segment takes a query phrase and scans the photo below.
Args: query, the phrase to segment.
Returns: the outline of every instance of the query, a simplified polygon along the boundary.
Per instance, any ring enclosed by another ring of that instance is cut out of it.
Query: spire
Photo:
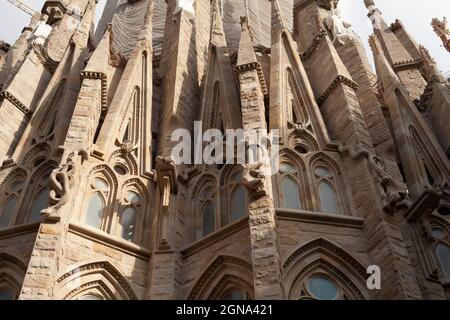
[[[238,54],[237,66],[241,66],[257,62],[256,56],[253,47],[252,38],[250,29],[248,21],[248,17],[244,16],[241,19],[241,28],[242,28]]]
[[[374,32],[380,42],[381,46],[386,57],[390,63],[393,67],[410,63],[414,62],[414,60],[403,45],[399,39],[393,31],[391,27],[388,26],[383,18],[380,10],[376,6],[374,0],[364,0],[364,2],[369,11],[368,16],[372,23]]]
[[[278,0],[271,0],[272,4],[271,12],[272,22],[272,35],[274,32],[278,33],[282,31],[288,30],[287,26],[282,13]]]
[[[221,46],[226,47],[225,32],[224,34],[223,23],[222,18],[219,6],[219,0],[214,0],[213,3],[213,17],[211,31],[211,44],[215,45],[216,46]]]
[[[450,52],[450,30],[447,24],[447,20],[445,16],[441,22],[438,18],[433,18],[431,24],[435,32],[439,37],[441,39],[446,50]]]

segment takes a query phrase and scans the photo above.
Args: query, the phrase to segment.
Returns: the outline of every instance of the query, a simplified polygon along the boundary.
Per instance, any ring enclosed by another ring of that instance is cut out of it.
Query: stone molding
[[[141,259],[148,261],[150,260],[151,254],[150,250],[135,244],[113,236],[111,235],[79,223],[70,223],[68,231],[83,238],[105,246],[110,248]]]
[[[358,84],[352,80],[342,75],[338,75],[335,79],[319,98],[317,100],[319,106],[323,104],[336,88],[341,84],[345,85],[355,90],[355,92],[358,88]]]
[[[33,112],[24,105],[20,100],[15,97],[10,93],[6,91],[4,91],[0,93],[0,99],[4,98],[5,99],[12,103],[15,107],[23,113],[28,120],[32,118]]]

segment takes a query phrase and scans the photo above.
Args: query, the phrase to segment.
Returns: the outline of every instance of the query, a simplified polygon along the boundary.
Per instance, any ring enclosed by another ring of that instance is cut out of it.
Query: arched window
[[[210,175],[205,175],[199,180],[194,188],[194,191],[192,195],[194,202],[195,218],[193,228],[193,238],[198,240],[214,232],[220,224],[217,208],[217,187],[215,178]]]
[[[431,230],[431,235],[433,239],[432,244],[439,262],[444,280],[444,282],[450,281],[450,231],[442,224],[435,221],[432,221],[430,226]]]
[[[320,207],[321,211],[329,213],[339,214],[340,212],[338,197],[334,187],[334,176],[331,170],[323,166],[319,166],[315,168],[315,174],[318,184],[318,190],[320,203]]]
[[[231,222],[237,221],[238,220],[246,216],[247,216],[247,209],[248,205],[247,196],[247,191],[245,187],[241,185],[238,185],[233,191],[231,195]]]
[[[19,174],[9,181],[0,193],[0,199],[4,200],[0,204],[0,229],[5,228],[14,224],[16,219],[14,218],[18,213],[18,208],[21,200],[22,192],[25,186],[25,177]]]
[[[10,225],[17,203],[17,197],[13,195],[10,195],[6,200],[2,209],[0,209],[1,213],[0,214],[0,229],[5,228],[6,228]]]
[[[86,206],[84,210],[84,216],[81,217],[85,224],[103,231],[106,231],[106,209],[107,209],[111,199],[110,181],[103,174],[99,174],[99,173],[92,176],[90,180],[89,188],[89,192],[87,196]]]
[[[0,301],[11,300],[15,300],[16,298],[15,292],[12,290],[6,287],[0,287]]]
[[[122,223],[122,238],[128,241],[133,242],[136,228],[136,221],[137,215],[136,210],[132,207],[128,207],[123,211],[121,225]]]
[[[436,248],[437,256],[441,265],[442,270],[446,277],[446,278],[450,280],[450,246],[442,242],[438,244]]]
[[[103,198],[100,193],[96,192],[90,198],[86,214],[85,223],[95,228],[101,229],[102,225],[103,215],[105,207],[105,202]]]
[[[339,289],[337,285],[327,277],[323,276],[315,276],[308,279],[308,286],[307,284],[308,291],[314,299],[321,300],[336,300],[339,295]]]
[[[239,290],[232,290],[232,291],[226,294],[223,298],[223,300],[235,301],[248,300],[247,295],[243,292]]]
[[[120,220],[121,230],[121,237],[126,240],[132,242],[136,242],[137,234],[137,223],[139,215],[142,210],[143,202],[144,204],[143,198],[137,190],[130,190],[130,189],[125,192],[125,196],[123,202],[123,208]]]
[[[207,201],[203,208],[202,213],[202,236],[204,237],[214,232],[215,230],[215,210],[214,203],[211,201]]]
[[[39,191],[34,198],[33,201],[31,208],[29,221],[32,222],[40,221],[42,218],[41,211],[47,208],[49,203],[49,192],[48,188],[44,188]]]
[[[285,176],[282,181],[282,185],[284,201],[284,207],[290,209],[298,209],[298,210],[302,209],[299,196],[300,190],[298,184],[292,177],[288,176]]]

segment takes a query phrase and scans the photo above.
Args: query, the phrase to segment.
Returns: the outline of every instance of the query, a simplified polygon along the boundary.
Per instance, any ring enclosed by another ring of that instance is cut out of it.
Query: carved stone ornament
[[[64,162],[50,174],[49,185],[50,183],[50,190],[49,201],[50,207],[41,212],[47,216],[47,220],[60,220],[60,216],[58,214],[58,210],[66,204],[70,197],[70,191],[73,187],[75,174],[81,164],[90,157],[87,150],[82,148],[73,150],[70,150],[64,147],[59,147],[59,150],[63,151],[63,156],[62,158]]]
[[[333,41],[341,44],[345,44],[346,40],[348,40],[353,33],[351,29],[351,23],[347,22],[342,19],[340,10],[336,7],[332,7],[326,19],[325,20],[325,24],[328,30],[332,33],[333,37]]]
[[[340,153],[348,153],[353,160],[358,160],[364,158],[368,160],[372,172],[377,180],[383,191],[382,202],[383,200],[383,208],[386,212],[395,213],[402,209],[407,209],[410,205],[407,189],[405,184],[397,180],[386,170],[385,165],[381,158],[378,157],[371,154],[367,149],[360,147],[356,149],[351,146],[345,146],[339,145],[338,149]]]
[[[436,18],[433,19],[431,24],[435,32],[441,39],[445,48],[450,52],[450,30],[447,24],[447,19],[444,17],[442,21]]]
[[[267,195],[267,192],[265,186],[265,176],[261,169],[262,163],[256,163],[258,164],[245,165],[243,172],[243,181],[246,186],[249,190],[251,195],[256,199],[258,199]]]

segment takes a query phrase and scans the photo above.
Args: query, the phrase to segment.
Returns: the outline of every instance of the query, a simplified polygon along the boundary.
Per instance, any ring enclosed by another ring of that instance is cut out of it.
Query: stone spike
[[[240,66],[248,64],[258,62],[254,51],[253,46],[250,28],[248,22],[248,18],[244,16],[245,17],[241,17],[241,21],[242,29],[240,43],[239,47],[238,56],[237,66]]]
[[[211,29],[211,44],[217,46],[221,46],[226,47],[226,42],[225,35],[223,27],[223,23],[219,7],[219,0],[214,0],[213,3],[213,19]]]
[[[286,23],[282,14],[282,13],[278,0],[272,0],[272,15],[271,13],[272,19],[272,33],[275,32],[283,31],[288,30]]]

